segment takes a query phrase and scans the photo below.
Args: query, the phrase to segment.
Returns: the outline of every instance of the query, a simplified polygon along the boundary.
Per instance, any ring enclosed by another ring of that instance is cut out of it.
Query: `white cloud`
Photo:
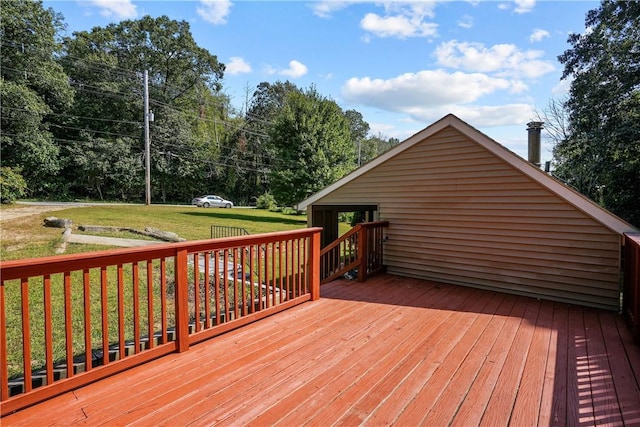
[[[468,29],[472,28],[474,24],[474,20],[472,16],[468,15],[464,15],[458,22],[458,26]]]
[[[132,19],[137,17],[137,6],[132,3],[131,0],[90,0],[89,4],[100,8],[100,15],[107,17],[114,17],[120,19]]]
[[[351,1],[327,0],[323,0],[312,3],[312,8],[314,15],[318,16],[322,18],[329,18],[334,11],[340,10],[349,6],[356,2]]]
[[[454,106],[449,111],[468,123],[472,123],[474,127],[488,127],[507,126],[515,124],[523,124],[529,122],[533,114],[533,108],[527,104],[508,104],[496,106]]]
[[[390,16],[382,17],[373,13],[368,13],[361,21],[361,27],[365,30],[375,34],[380,37],[397,37],[401,38],[414,37],[427,37],[437,35],[438,24],[434,23],[427,23],[420,20],[405,16]]]
[[[498,8],[502,10],[508,10],[515,6],[514,11],[519,14],[531,12],[535,6],[537,0],[514,0],[514,3],[502,3],[498,4]]]
[[[495,77],[480,73],[447,72],[446,70],[424,70],[416,73],[406,73],[390,79],[351,78],[342,86],[342,95],[345,100],[353,104],[377,109],[388,112],[405,114],[412,120],[421,124],[430,123],[449,113],[453,113],[475,126],[488,127],[511,125],[515,123],[525,123],[530,119],[532,108],[529,104],[485,105],[479,104],[482,98],[500,91],[509,91],[527,89],[523,83]],[[387,134],[391,129],[385,129]]]
[[[475,72],[496,73],[497,76],[509,76],[527,78],[535,78],[550,72],[554,70],[554,66],[551,62],[540,59],[545,53],[537,50],[521,51],[518,47],[512,44],[498,44],[488,48],[479,43],[460,42],[454,40],[440,44],[436,50],[437,61],[441,66]]]
[[[383,16],[373,13],[369,13],[365,15],[360,24],[363,29],[379,37],[396,37],[400,38],[415,37],[429,37],[437,35],[438,24],[433,22],[427,22],[425,18],[433,18],[436,1],[432,2],[392,2],[384,3],[385,15]]]
[[[287,77],[296,78],[301,77],[307,74],[308,70],[307,66],[300,62],[296,60],[289,61],[289,68],[285,69],[276,69],[270,66],[266,66],[266,74],[277,74],[282,75]]]
[[[439,107],[443,105],[464,104],[473,102],[483,96],[499,90],[508,90],[511,85],[507,79],[493,78],[481,73],[468,74],[460,72],[449,73],[443,70],[426,70],[415,73],[406,73],[391,79],[352,78],[347,81],[341,90],[345,99],[355,103],[376,107],[384,110],[408,113],[427,108]]]
[[[230,62],[226,65],[225,72],[228,74],[233,75],[245,73],[250,73],[252,70],[250,64],[246,62],[243,58],[239,57],[230,57]]]
[[[570,91],[571,85],[573,79],[571,77],[567,77],[567,78],[560,80],[557,85],[553,87],[551,91],[552,95],[556,96],[557,97],[564,97],[568,95]]]
[[[527,13],[531,11],[534,7],[536,2],[536,0],[514,0],[516,6],[515,11],[517,13]]]
[[[550,37],[550,33],[548,31],[541,29],[535,29],[529,37],[529,41],[532,42],[538,42],[546,38]]]
[[[230,0],[200,0],[200,6],[196,8],[198,15],[205,21],[215,25],[226,24],[230,10],[233,4]]]

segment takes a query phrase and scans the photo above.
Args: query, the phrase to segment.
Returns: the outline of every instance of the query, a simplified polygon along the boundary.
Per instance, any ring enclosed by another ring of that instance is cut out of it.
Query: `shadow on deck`
[[[227,425],[380,425],[385,424],[408,425],[640,425],[640,347],[633,346],[630,333],[616,313],[493,292],[380,274],[363,283],[339,279],[322,287],[319,301],[306,303],[199,344],[182,354],[172,354],[2,418],[5,425],[41,424],[45,413],[50,424]]]

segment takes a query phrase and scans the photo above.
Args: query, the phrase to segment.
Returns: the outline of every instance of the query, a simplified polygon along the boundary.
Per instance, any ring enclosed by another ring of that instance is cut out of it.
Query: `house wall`
[[[400,275],[499,290],[538,297],[619,310],[621,237],[453,128],[446,128],[384,162],[317,201],[314,205],[378,204],[380,220],[390,221],[385,246],[385,264],[389,273]]]

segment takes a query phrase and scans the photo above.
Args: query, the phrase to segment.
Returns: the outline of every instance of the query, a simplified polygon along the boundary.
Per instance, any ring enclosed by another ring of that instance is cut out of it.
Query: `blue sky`
[[[568,82],[560,80],[563,68],[556,58],[569,47],[566,41],[570,32],[583,33],[586,12],[599,6],[598,1],[430,1],[394,2],[344,1],[244,1],[210,0],[193,1],[68,0],[64,1],[43,1],[45,6],[63,14],[70,36],[72,32],[148,15],[189,21],[195,41],[226,65],[223,89],[238,109],[242,108],[255,87],[260,82],[291,81],[303,89],[314,84],[320,93],[335,100],[344,110],[356,108],[370,125],[372,134],[405,139],[451,112],[525,158],[527,154],[526,123],[534,118],[534,110],[543,111],[552,98],[559,99],[566,95]],[[543,138],[542,161],[551,160],[550,142]]]

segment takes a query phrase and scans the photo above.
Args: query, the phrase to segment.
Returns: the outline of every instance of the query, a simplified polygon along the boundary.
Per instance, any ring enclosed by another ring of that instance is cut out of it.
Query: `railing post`
[[[358,255],[360,262],[358,269],[358,281],[361,282],[365,281],[367,276],[368,245],[368,227],[362,226],[358,233]]]
[[[310,238],[311,241],[309,254],[310,258],[308,261],[309,265],[309,276],[308,274],[310,296],[312,301],[314,301],[320,298],[320,254],[321,250],[320,231],[315,231]]]
[[[179,249],[176,254],[175,261],[175,284],[176,324],[176,349],[179,353],[189,350],[189,323],[188,300],[187,249]]]

